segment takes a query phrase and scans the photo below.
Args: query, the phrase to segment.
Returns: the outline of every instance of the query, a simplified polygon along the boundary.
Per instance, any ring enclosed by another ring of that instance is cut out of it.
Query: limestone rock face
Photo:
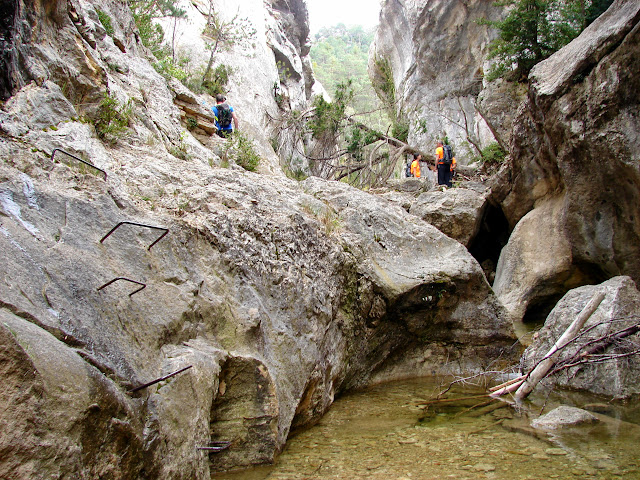
[[[481,18],[496,20],[503,11],[491,2],[477,0],[466,1],[426,0],[403,2],[388,0],[383,3],[376,37],[370,51],[369,72],[376,87],[389,93],[389,87],[393,86],[394,94],[387,99],[390,103],[396,102],[397,113],[410,122],[409,142],[430,152],[435,150],[436,140],[447,136],[453,145],[457,160],[462,166],[478,153],[471,148],[466,136],[473,136],[482,147],[495,140],[494,135],[483,117],[475,107],[477,97],[484,88],[483,79],[488,45],[494,35],[487,26],[479,25],[474,21]],[[499,132],[506,136],[510,117],[506,112],[514,112],[519,102],[518,95],[509,103],[510,96],[501,95],[504,107],[495,111],[486,106],[482,110],[487,120],[498,125]]]
[[[0,373],[0,410],[13,412],[0,420],[0,478],[113,478],[208,479],[212,472],[272,461],[292,430],[317,422],[339,392],[372,382],[427,374],[480,371],[497,358],[512,361],[504,351],[515,342],[508,316],[486,282],[478,264],[462,245],[389,201],[344,185],[311,178],[301,184],[272,173],[278,163],[265,153],[263,174],[249,173],[232,163],[223,169],[219,142],[202,142],[183,129],[174,99],[192,103],[190,93],[171,88],[151,65],[123,2],[23,4],[16,11],[15,62],[6,91],[13,93],[0,110],[0,279]],[[304,52],[305,25],[298,20],[305,13],[301,2],[273,2],[273,17],[264,18],[263,2],[245,2],[265,37],[273,18],[290,36],[278,38],[281,52]],[[132,106],[128,128],[113,138],[99,138],[95,129],[105,92],[120,105]],[[277,79],[271,50],[256,46],[255,83],[242,86],[252,67],[238,68],[237,85],[253,95],[254,107],[267,105],[253,89]],[[112,16],[114,34],[108,36],[98,18],[96,7]],[[229,448],[214,455],[203,449],[217,442],[230,442]],[[139,390],[134,389],[162,377],[168,378]],[[265,152],[270,146],[255,142]]]
[[[207,478],[209,472],[272,460],[292,429],[317,420],[340,391],[371,382],[431,373],[479,370],[513,342],[507,315],[490,291],[478,265],[463,246],[399,207],[348,186],[310,179],[301,186],[290,180],[210,167],[206,163],[156,156],[147,150],[121,145],[110,150],[107,178],[59,163],[12,141],[4,144],[3,158],[11,158],[15,165],[2,164],[0,191],[3,219],[1,234],[3,286],[1,290],[3,348],[13,385],[2,401],[20,398],[17,415],[3,432],[25,431],[36,411],[45,410],[52,415],[43,428],[29,433],[42,450],[43,460],[31,460],[35,478],[71,472],[116,471],[115,475],[135,477],[143,470],[154,478]],[[190,365],[191,369],[136,394],[126,394],[127,390]],[[92,413],[113,443],[103,449],[89,433]],[[216,441],[232,441],[229,450],[210,456],[195,448]],[[125,223],[104,239],[105,235],[122,220],[170,230],[151,250],[162,231]],[[70,445],[96,454],[59,459]],[[127,452],[126,462],[114,463],[109,459],[120,444]],[[15,463],[1,463],[3,473],[26,467],[16,456]],[[22,370],[32,372],[28,385],[17,380]],[[43,443],[49,434],[65,440]],[[36,401],[28,391],[40,388]],[[31,455],[25,438],[24,459]],[[71,435],[64,429],[77,424]]]
[[[637,313],[640,306],[640,294],[631,278],[622,276],[613,278],[599,285],[580,287],[569,291],[554,308],[548,317],[543,328],[538,332],[523,356],[523,366],[526,371],[540,361],[593,296],[600,291],[604,291],[606,297],[581,330],[580,344],[587,344],[607,335],[617,332],[637,323]],[[549,380],[562,386],[568,386],[615,398],[627,398],[640,393],[640,362],[637,355],[624,356],[604,362],[586,364],[571,368]],[[637,347],[638,333],[618,342],[600,354],[620,355],[634,351]],[[575,342],[562,349],[559,360],[570,358],[578,351]]]
[[[234,24],[240,25],[245,19],[250,27],[239,41],[229,49],[222,44],[214,56],[213,68],[222,65],[231,70],[226,90],[229,104],[233,106],[240,123],[239,129],[257,140],[256,147],[263,157],[269,158],[268,172],[280,175],[279,161],[270,145],[272,119],[279,117],[279,110],[275,95],[282,97],[290,109],[305,109],[311,96],[320,86],[316,84],[308,54],[310,49],[308,38],[309,30],[307,9],[303,0],[235,0],[231,1],[211,0],[214,9],[224,22],[230,22],[236,17]],[[176,27],[177,51],[200,64],[206,65],[210,58],[210,50],[202,33],[206,25],[209,10],[208,3],[187,2],[184,6],[189,21],[180,21]],[[167,24],[164,29],[172,31],[174,26]],[[210,97],[206,103],[210,107],[213,101]],[[263,171],[267,168],[266,164],[261,167]],[[255,34],[249,35],[254,28]]]
[[[637,96],[640,73],[640,30],[640,6],[635,2],[616,1],[607,11],[570,44],[534,68],[530,77],[529,99],[522,107],[515,125],[511,146],[512,161],[507,190],[493,189],[501,197],[503,210],[511,226],[522,223],[522,228],[516,227],[517,236],[510,241],[511,254],[506,251],[497,272],[496,291],[507,304],[529,303],[533,300],[543,301],[545,295],[561,296],[572,283],[596,283],[616,275],[629,275],[637,282],[640,278],[640,219],[636,213],[640,208],[640,144],[639,129],[640,107]],[[528,274],[519,277],[520,286],[512,284],[515,270]],[[534,258],[543,265],[535,271],[530,268]],[[531,237],[536,229],[546,234]],[[558,285],[554,292],[547,279]],[[543,254],[545,244],[551,254]],[[545,282],[548,286],[534,293]]]
[[[149,63],[154,60],[141,42],[127,4],[108,1],[83,2],[73,0],[69,2],[53,2],[49,8],[39,2],[22,2],[7,11],[14,24],[2,34],[7,44],[1,59],[8,69],[0,89],[7,99],[29,84],[30,93],[24,92],[8,106],[7,114],[29,111],[29,115],[19,115],[19,119],[31,128],[41,129],[83,116],[93,120],[98,116],[99,106],[106,92],[124,105],[131,100],[134,114],[144,122],[137,128],[140,141],[163,143],[167,149],[200,149],[185,127],[174,121],[181,113],[173,102],[173,97],[180,97],[182,88],[174,91]],[[230,21],[237,12],[238,18],[247,19],[256,34],[230,49],[222,45],[216,53],[213,67],[224,65],[231,70],[227,96],[240,121],[240,130],[255,140],[254,147],[262,156],[261,171],[281,175],[280,160],[270,146],[269,119],[278,116],[274,87],[287,98],[292,108],[303,108],[317,87],[310,64],[306,4],[301,0],[264,2],[260,0],[223,2],[212,0],[212,5],[224,21]],[[191,64],[207,65],[209,53],[202,35],[208,11],[204,4],[190,2],[185,5],[189,19],[179,21],[174,32],[172,25],[164,25],[167,34],[175,35],[176,56],[190,58]],[[114,32],[108,35],[98,17],[98,9],[110,18]],[[4,129],[21,129],[10,117],[1,119]],[[198,100],[207,110],[214,103],[210,97],[199,95]]]
[[[411,207],[410,212],[434,226],[447,235],[468,247],[470,240],[474,238],[479,230],[482,214],[486,204],[486,196],[473,190],[461,188],[457,188],[444,191],[432,191],[421,194]]]

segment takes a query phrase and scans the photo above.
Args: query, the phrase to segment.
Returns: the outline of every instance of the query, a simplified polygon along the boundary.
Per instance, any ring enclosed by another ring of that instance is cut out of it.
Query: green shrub
[[[182,69],[180,63],[176,64],[170,56],[166,56],[162,58],[155,62],[153,64],[154,69],[167,80],[171,78],[175,78],[183,83],[188,79],[189,75],[186,70]]]
[[[198,123],[196,119],[192,117],[187,117],[186,121],[188,130],[191,131],[195,130],[198,126]]]
[[[132,114],[133,106],[130,99],[125,105],[121,105],[115,98],[106,93],[98,109],[98,116],[94,123],[97,135],[100,139],[115,142],[120,134],[127,130]]]
[[[395,105],[395,86],[393,76],[393,72],[389,60],[383,57],[375,57],[374,64],[380,77],[381,81],[373,83],[373,85],[379,97],[390,109]]]
[[[491,80],[501,77],[511,80],[525,81],[530,71],[536,64],[545,59],[577,37],[584,28],[608,8],[614,0],[565,0],[561,1],[543,0],[501,0],[494,3],[506,8],[507,16],[498,22],[480,18],[478,23],[496,28],[499,36],[489,45],[489,57],[497,60],[493,67],[488,73],[486,79]]]
[[[111,18],[107,13],[96,7],[96,12],[98,16],[100,22],[105,29],[106,33],[110,36],[114,36],[114,29],[112,25]]]
[[[406,143],[408,138],[409,130],[409,123],[401,120],[398,120],[393,123],[392,128],[392,136],[397,139],[401,141]]]
[[[233,72],[233,68],[223,64],[221,64],[211,71],[210,73],[202,84],[203,89],[212,96],[214,97],[218,94],[226,94],[229,79]]]
[[[226,157],[234,161],[236,164],[249,171],[255,171],[260,161],[260,157],[256,151],[252,141],[240,132],[235,132],[232,137],[225,152],[224,153]]]
[[[287,165],[283,165],[283,170],[286,176],[292,180],[301,181],[305,180],[308,176],[304,171],[303,169],[299,168],[294,170],[287,166]]]
[[[308,126],[314,138],[319,139],[323,137],[327,134],[335,135],[340,129],[345,116],[346,110],[349,103],[353,98],[354,94],[351,80],[347,81],[338,85],[335,92],[334,99],[332,102],[328,102],[321,96],[316,96],[313,102],[314,111],[313,116],[309,122]]]
[[[381,138],[381,134],[377,132],[369,130],[364,130],[354,125],[345,135],[345,140],[347,144],[346,150],[352,157],[358,161],[362,161],[364,159],[363,155],[365,146],[372,144]]]
[[[504,160],[507,154],[497,142],[493,142],[486,147],[481,151],[481,155],[478,159],[484,164],[491,165],[496,165],[501,164]]]

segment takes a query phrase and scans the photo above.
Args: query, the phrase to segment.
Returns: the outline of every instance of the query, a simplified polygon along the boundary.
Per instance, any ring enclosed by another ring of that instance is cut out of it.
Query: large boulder
[[[640,306],[640,294],[631,278],[622,276],[613,278],[599,285],[579,287],[568,292],[550,313],[543,328],[534,336],[532,344],[525,351],[522,361],[525,371],[533,367],[542,359],[593,296],[599,292],[605,292],[605,298],[583,327],[577,340],[567,345],[559,354],[558,363],[572,358],[577,365],[545,380],[549,383],[587,391],[616,398],[628,398],[640,393],[640,356],[636,352],[639,339],[637,333],[616,340],[612,338],[616,333],[638,324],[638,310]],[[609,337],[608,347],[595,352],[597,356],[582,358],[577,355],[583,346],[596,347],[598,339],[605,339]]]
[[[562,227],[566,212],[565,202],[561,199],[552,199],[542,203],[520,220],[511,234],[507,244],[502,250],[497,267],[497,274],[493,286],[495,293],[516,320],[523,319],[528,310],[532,311],[537,307],[544,311],[545,305],[553,305],[559,299],[558,292],[565,292],[586,282],[589,278],[587,273],[572,265],[570,243]],[[533,321],[537,319],[526,319]]]
[[[511,165],[508,189],[493,189],[512,228],[524,221],[502,257],[496,280],[500,296],[520,318],[528,305],[546,303],[545,297],[556,299],[577,283],[597,283],[617,275],[629,275],[636,281],[640,280],[640,218],[636,213],[640,208],[640,136],[640,105],[637,94],[640,84],[640,5],[636,2],[616,1],[608,10],[571,43],[534,68],[531,73],[528,100],[522,107],[513,132],[511,147]],[[531,260],[535,258],[547,267],[531,269]],[[544,244],[553,254],[544,254]],[[518,285],[511,284],[516,275]],[[516,272],[527,272],[520,277]]]
[[[416,215],[437,228],[442,232],[468,247],[472,239],[478,234],[486,203],[486,195],[470,189],[462,188],[456,188],[444,191],[440,190],[422,193],[410,208],[410,213]]]

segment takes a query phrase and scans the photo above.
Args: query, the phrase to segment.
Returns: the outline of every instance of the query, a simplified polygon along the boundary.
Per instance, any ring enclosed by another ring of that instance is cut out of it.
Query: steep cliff
[[[500,259],[494,289],[517,318],[522,318],[528,310],[549,310],[561,295],[575,286],[600,282],[617,275],[628,275],[636,281],[640,281],[640,219],[637,214],[640,207],[640,145],[638,136],[640,112],[638,99],[639,77],[640,6],[635,2],[617,1],[575,40],[548,59],[535,67],[529,78],[529,94],[516,119],[511,144],[511,162],[503,185],[495,184],[494,191],[514,231]]]
[[[521,96],[517,92],[493,94],[494,89],[503,89],[501,82],[488,86],[483,84],[483,73],[485,69],[489,43],[494,34],[486,25],[480,25],[475,21],[484,18],[496,20],[503,10],[490,2],[477,0],[465,1],[424,0],[412,1],[385,0],[382,5],[381,20],[370,53],[369,74],[379,90],[389,91],[392,84],[394,93],[386,98],[396,113],[409,122],[409,142],[429,152],[435,149],[435,141],[447,136],[454,146],[458,161],[464,165],[478,152],[470,143],[477,143],[480,148],[495,140],[487,119],[501,135],[507,136],[510,125],[511,111],[515,112]],[[503,108],[493,110],[491,101],[478,108],[477,98],[486,86],[484,97],[501,98]]]
[[[231,74],[226,86],[228,100],[235,110],[240,122],[240,130],[247,132],[258,141],[263,156],[270,157],[270,173],[281,174],[278,160],[270,147],[272,119],[280,116],[276,96],[283,99],[289,109],[304,109],[312,94],[322,88],[315,80],[310,62],[308,37],[309,31],[306,5],[303,0],[285,1],[281,0],[229,2],[217,0],[195,2],[187,2],[182,6],[186,12],[186,19],[178,21],[175,28],[171,22],[165,22],[166,32],[175,38],[176,50],[196,64],[206,65],[211,54],[211,41],[206,42],[203,35],[211,5],[218,14],[221,22],[229,22],[233,25],[245,22],[250,27],[244,33],[246,38],[227,43],[236,43],[229,48],[223,44],[217,48],[213,67],[222,65],[230,69]]]
[[[248,172],[224,160],[226,142],[195,138],[181,125],[175,92],[152,67],[124,3],[65,1],[14,3],[10,53],[3,58],[13,67],[2,88],[10,95],[0,112],[0,273],[0,370],[4,387],[0,393],[0,429],[0,477],[34,479],[57,477],[100,478],[206,479],[212,471],[272,461],[291,430],[317,421],[339,392],[370,382],[423,374],[477,371],[504,354],[514,341],[506,313],[491,291],[477,263],[461,244],[392,203],[341,184],[309,179],[301,184],[267,172],[278,170],[275,162],[265,157],[262,174]],[[272,108],[260,86],[276,80],[278,55],[265,42],[238,64],[237,88],[254,96],[238,96],[238,112]],[[284,27],[274,31],[279,51],[304,52],[305,24],[294,20],[304,13],[302,2],[273,2],[264,11],[264,39],[270,24]],[[105,92],[121,106],[130,105],[129,127],[110,140],[98,138],[96,127],[103,120]],[[112,16],[114,32],[108,35],[98,19],[96,7]],[[217,453],[204,449],[219,441],[231,442],[228,449]],[[308,82],[299,79],[300,98],[306,97]],[[146,388],[145,383],[181,371]],[[251,71],[258,80],[243,86]],[[292,57],[292,66],[304,64]]]

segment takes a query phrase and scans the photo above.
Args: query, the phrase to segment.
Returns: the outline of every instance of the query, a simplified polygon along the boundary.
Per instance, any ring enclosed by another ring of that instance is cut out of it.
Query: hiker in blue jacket
[[[232,133],[234,128],[238,130],[238,120],[236,115],[235,115],[233,107],[227,104],[225,96],[221,94],[216,94],[216,106],[212,107],[211,109],[216,118],[216,127],[218,136],[225,138],[229,137]],[[233,127],[231,126],[233,121]]]

